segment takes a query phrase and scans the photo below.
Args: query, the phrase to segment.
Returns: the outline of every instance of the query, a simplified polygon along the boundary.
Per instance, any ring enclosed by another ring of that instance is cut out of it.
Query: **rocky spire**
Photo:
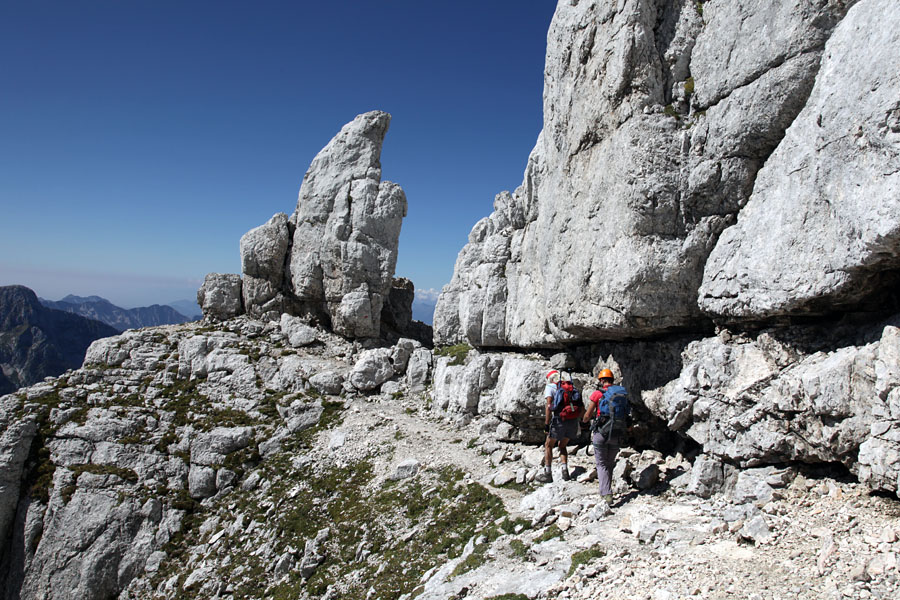
[[[406,196],[399,185],[381,179],[380,153],[391,115],[380,110],[357,115],[316,156],[303,179],[295,212],[290,218],[281,212],[243,236],[240,243],[242,270],[241,291],[242,303],[230,302],[228,309],[200,301],[207,316],[227,318],[245,311],[251,315],[277,318],[284,313],[307,317],[332,328],[336,333],[349,337],[375,337],[379,335],[382,308],[390,291],[396,264],[400,227],[407,210]],[[235,294],[211,294],[214,283],[204,284],[204,298],[230,297]]]

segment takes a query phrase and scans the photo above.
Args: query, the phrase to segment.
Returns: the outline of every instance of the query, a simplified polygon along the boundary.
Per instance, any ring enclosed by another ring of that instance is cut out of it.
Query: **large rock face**
[[[706,265],[700,296],[700,307],[714,314],[738,318],[758,318],[788,313],[832,311],[841,306],[854,306],[896,278],[892,272],[900,266],[900,54],[900,16],[896,2],[864,2],[849,13],[828,42],[821,69],[810,98],[757,179],[752,197],[740,214],[736,225],[725,231]]]
[[[560,1],[549,32],[544,97],[544,128],[530,157],[521,188],[496,198],[493,214],[476,225],[458,259],[453,279],[443,292],[434,318],[437,343],[464,341],[480,346],[557,346],[564,343],[653,335],[675,328],[695,328],[703,318],[697,300],[706,262],[720,235],[734,221],[753,191],[757,175],[805,104],[815,82],[825,44],[850,3],[765,0],[705,2],[630,0],[618,4]],[[857,90],[876,84],[887,98],[896,87],[890,60],[856,74]],[[857,12],[879,15],[897,8],[864,1]],[[890,47],[891,25],[883,21],[886,53]],[[892,107],[873,98],[872,107],[882,104],[882,122]],[[891,128],[885,128],[871,139],[885,141]],[[870,52],[862,43],[856,52]]]
[[[243,276],[242,296],[245,310],[252,315],[281,314],[303,315],[330,326],[335,332],[348,337],[379,337],[382,309],[390,292],[396,262],[400,228],[407,209],[405,194],[397,184],[381,180],[380,153],[390,120],[388,113],[374,111],[360,115],[345,126],[314,159],[302,183],[294,215],[277,214],[267,223],[245,234],[241,240],[241,255]]]
[[[475,225],[438,302],[435,318],[435,344],[469,343],[483,351],[567,347],[584,371],[610,365],[624,376],[637,405],[703,446],[707,455],[741,467],[790,461],[842,463],[871,488],[896,491],[900,485],[900,444],[895,371],[900,218],[900,5],[889,0],[834,1],[714,0],[707,2],[624,0],[618,4],[560,1],[549,32],[544,94],[544,127],[530,156],[522,186],[496,196],[493,213]],[[499,388],[478,375],[485,355],[463,368],[437,362],[435,388],[438,406],[479,415]],[[525,421],[509,419],[509,438],[528,431]]]

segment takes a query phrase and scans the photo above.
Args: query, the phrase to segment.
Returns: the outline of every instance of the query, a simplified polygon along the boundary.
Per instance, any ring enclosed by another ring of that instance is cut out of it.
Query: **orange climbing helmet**
[[[597,379],[614,379],[614,375],[610,369],[607,368],[600,371],[597,376]]]

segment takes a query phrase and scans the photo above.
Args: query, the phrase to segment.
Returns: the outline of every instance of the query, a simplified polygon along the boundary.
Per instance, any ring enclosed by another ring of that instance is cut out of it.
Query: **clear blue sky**
[[[23,283],[51,300],[69,293],[103,296],[124,307],[191,298],[206,272],[240,272],[239,238],[278,212],[293,213],[301,180],[313,156],[355,115],[375,108],[393,115],[382,157],[383,177],[402,185],[410,207],[402,228],[397,275],[411,278],[418,289],[439,288],[451,278],[454,260],[474,222],[490,213],[494,194],[520,185],[528,154],[541,128],[542,79],[547,30],[556,0],[352,1],[80,1],[0,0],[0,285]]]

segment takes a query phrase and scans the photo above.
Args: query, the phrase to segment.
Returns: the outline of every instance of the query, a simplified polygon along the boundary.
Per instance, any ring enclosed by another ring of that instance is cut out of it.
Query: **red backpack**
[[[583,408],[583,403],[580,391],[574,388],[573,383],[569,380],[561,380],[558,384],[552,400],[551,407],[552,412],[557,415],[563,420],[570,420],[578,418]]]

